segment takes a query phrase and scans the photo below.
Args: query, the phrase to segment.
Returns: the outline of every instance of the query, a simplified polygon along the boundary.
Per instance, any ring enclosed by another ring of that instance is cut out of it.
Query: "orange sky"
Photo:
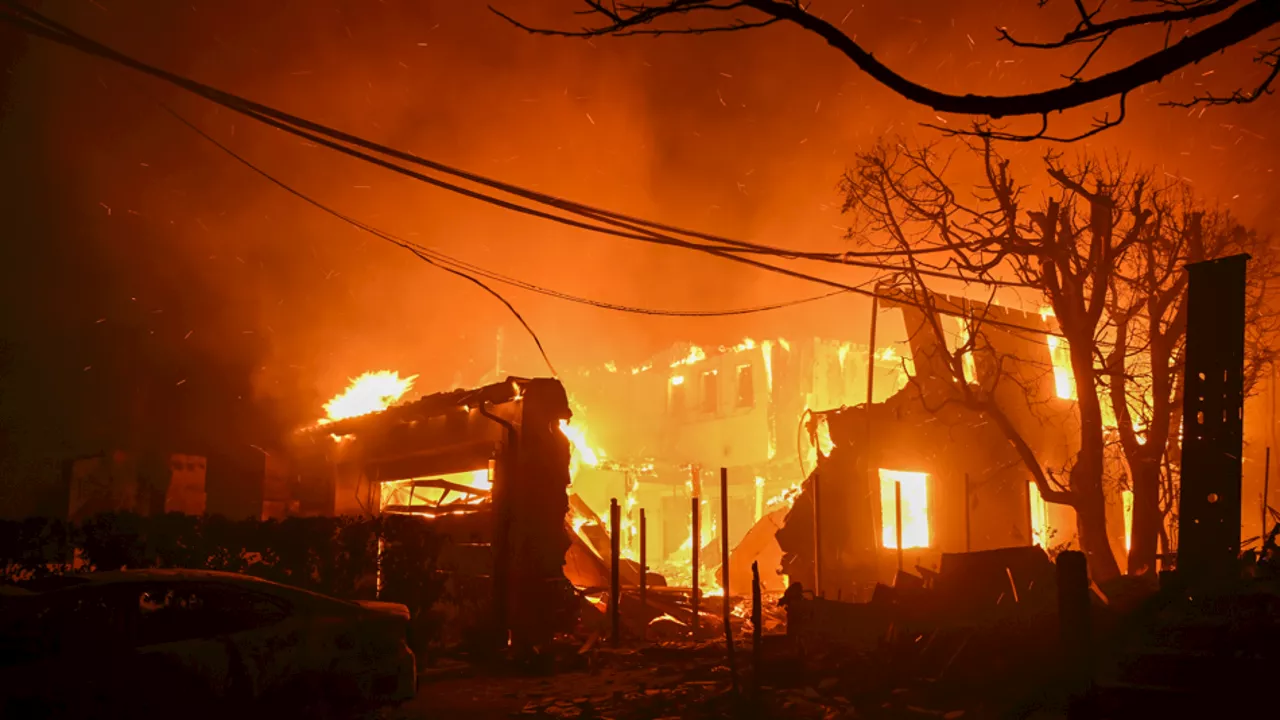
[[[123,401],[102,388],[121,384],[84,367],[129,368],[155,403],[231,372],[249,376],[236,389],[210,387],[208,397],[251,394],[290,418],[303,416],[360,371],[385,367],[419,373],[423,390],[471,382],[491,366],[495,329],[505,325],[511,373],[545,374],[531,346],[499,305],[475,288],[312,209],[266,183],[174,122],[156,104],[164,101],[282,179],[353,216],[480,265],[564,291],[618,303],[682,309],[726,309],[820,294],[824,289],[679,251],[577,232],[482,206],[314,147],[117,68],[32,39],[8,55],[1,145],[7,153],[5,211],[16,233],[43,250],[5,249],[5,300],[23,305],[4,317],[12,333],[10,405],[27,409],[42,396],[32,383],[68,398],[95,392],[114,408]],[[743,239],[792,247],[843,248],[836,181],[856,151],[887,135],[934,139],[917,125],[936,116],[890,95],[817,39],[787,27],[696,37],[576,40],[529,36],[503,23],[479,3],[438,0],[305,0],[151,3],[134,0],[41,2],[43,12],[142,59],[267,103],[431,158],[574,199]],[[1178,178],[1263,230],[1275,230],[1275,100],[1205,112],[1162,109],[1157,103],[1255,70],[1244,47],[1131,98],[1128,123],[1067,152],[1114,152]],[[1037,11],[1034,3],[941,3],[913,0],[899,3],[815,2],[813,6],[911,78],[948,91],[1013,92],[1052,84],[1077,58],[1013,50],[995,40],[996,24],[1035,34],[1061,21],[1063,8]],[[511,290],[508,297],[527,315],[560,368],[615,359],[628,363],[679,339],[721,344],[749,335],[864,335],[865,301],[844,298],[746,318],[684,320],[620,315]],[[576,1],[495,0],[530,21],[575,23]],[[1010,149],[1030,183],[1044,145]],[[818,270],[847,281],[865,281],[865,272]],[[81,446],[110,434],[93,422]],[[133,337],[123,358],[117,336]]]

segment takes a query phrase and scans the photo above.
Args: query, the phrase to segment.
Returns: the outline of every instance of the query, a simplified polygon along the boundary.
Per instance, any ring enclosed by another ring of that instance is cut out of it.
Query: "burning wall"
[[[313,468],[327,465],[335,478],[335,511],[341,514],[374,514],[386,512],[414,515],[434,524],[454,542],[442,561],[442,569],[452,574],[456,589],[475,588],[478,593],[461,593],[491,599],[492,623],[484,623],[494,638],[529,648],[547,643],[557,627],[549,618],[564,617],[574,605],[566,605],[564,563],[570,544],[565,528],[571,446],[560,426],[571,417],[564,388],[556,379],[511,379],[485,387],[437,394],[387,408],[408,386],[399,376],[377,375],[370,392],[343,395],[328,406],[331,414],[344,415],[370,407],[370,412],[322,423],[299,438],[301,450],[326,453],[327,463],[312,463]]]
[[[917,306],[898,304],[908,330],[915,369],[914,381],[882,403],[819,413],[809,425],[814,436],[824,427],[830,438],[830,452],[820,453],[818,465],[777,536],[784,553],[784,569],[791,577],[813,583],[815,558],[813,485],[817,477],[821,533],[821,587],[830,594],[841,588],[847,594],[878,581],[888,581],[896,567],[896,490],[902,493],[903,544],[906,567],[935,564],[939,553],[1033,544],[1037,533],[1044,543],[1060,519],[1032,496],[1029,472],[1001,432],[981,415],[957,402],[950,369],[943,365],[940,343]],[[982,332],[998,357],[1018,359],[1000,366],[1007,379],[995,388],[998,401],[1045,466],[1058,467],[1070,457],[1075,418],[1073,402],[1059,397],[1048,343],[1041,337],[1009,333],[990,323]],[[939,297],[940,310],[953,313],[977,312],[1021,326],[1042,326],[1042,318],[1001,307],[978,307],[961,299]],[[968,382],[990,382],[996,369],[980,353],[964,366]],[[944,338],[952,350],[964,340]]]

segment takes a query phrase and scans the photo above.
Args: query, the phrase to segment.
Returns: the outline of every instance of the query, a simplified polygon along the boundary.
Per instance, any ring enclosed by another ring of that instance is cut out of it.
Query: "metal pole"
[[[728,525],[728,470],[722,466],[720,473],[720,514],[719,533],[720,537],[722,577],[722,611],[728,661],[731,677],[731,688],[737,693],[737,673],[735,651],[732,634],[730,590],[730,563]]]
[[[813,516],[814,538],[814,591],[815,597],[821,594],[821,577],[822,559],[820,501],[820,472],[816,471],[812,474],[813,488]]]
[[[640,567],[639,594],[641,609],[641,618],[646,620],[647,606],[647,523],[645,509],[641,507],[639,523],[639,561]]]
[[[868,367],[866,390],[866,404],[869,408],[873,401],[874,378],[877,338],[878,296],[873,295],[871,299],[870,330],[869,336]]]
[[[1269,488],[1269,480],[1271,464],[1271,448],[1267,446],[1264,473],[1264,485],[1262,497],[1261,520],[1261,531],[1260,536],[1262,543],[1266,543]]]
[[[617,498],[612,498],[610,508],[611,548],[611,585],[610,590],[611,640],[614,646],[620,645],[620,598],[621,594],[620,581],[620,536],[621,514]]]
[[[964,499],[965,503],[964,514],[965,546],[965,552],[972,552],[971,543],[971,521],[970,510],[971,506],[970,483],[970,477],[967,471],[964,475]]]
[[[895,481],[895,522],[898,568],[899,573],[903,571],[904,563],[903,534],[902,512],[901,489],[901,481]]]
[[[695,640],[699,629],[699,588],[700,522],[700,499],[697,495],[691,498],[691,545],[692,551],[691,563],[692,567],[691,594],[692,617],[691,626],[691,635]]]

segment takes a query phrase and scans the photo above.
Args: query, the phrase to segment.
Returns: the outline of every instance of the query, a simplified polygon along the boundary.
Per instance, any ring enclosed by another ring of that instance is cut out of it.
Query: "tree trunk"
[[[1087,343],[1069,345],[1076,385],[1080,415],[1081,443],[1075,464],[1070,471],[1070,489],[1074,499],[1080,545],[1087,557],[1090,574],[1097,582],[1110,579],[1120,575],[1118,563],[1109,541],[1106,523],[1106,504],[1103,481],[1105,438],[1093,359]]]
[[[1152,458],[1150,452],[1145,452],[1130,461],[1133,500],[1128,559],[1128,574],[1146,574],[1155,572],[1159,537],[1163,519],[1159,504],[1161,473],[1159,458]]]
[[[1106,524],[1105,497],[1102,486],[1101,452],[1097,466],[1087,459],[1083,450],[1071,472],[1071,484],[1080,545],[1087,558],[1091,577],[1099,582],[1114,578],[1120,574],[1118,563],[1109,541]]]

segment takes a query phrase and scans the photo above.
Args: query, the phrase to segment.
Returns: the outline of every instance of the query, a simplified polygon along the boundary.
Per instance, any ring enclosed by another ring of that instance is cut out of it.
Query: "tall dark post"
[[[903,531],[902,514],[901,481],[895,481],[894,485],[895,489],[895,522],[898,572],[902,572],[904,567]]]
[[[728,470],[722,466],[720,473],[720,521],[718,530],[720,537],[722,577],[722,612],[726,643],[728,661],[731,677],[731,687],[737,692],[737,673],[735,651],[732,633],[730,587],[730,563],[728,525]]]
[[[639,595],[641,610],[641,618],[647,621],[647,575],[648,568],[647,563],[647,522],[645,509],[641,507],[639,523],[639,562],[640,566]]]
[[[1262,496],[1260,539],[1265,543],[1267,532],[1267,524],[1269,489],[1269,482],[1271,463],[1271,448],[1267,446],[1265,455],[1264,484]]]
[[[621,559],[620,544],[621,513],[617,498],[612,498],[610,508],[611,554],[611,579],[610,598],[611,636],[612,645],[616,646],[620,644],[620,603],[621,599],[620,572]]]
[[[700,541],[701,537],[700,528],[700,499],[697,495],[691,499],[691,556],[692,575],[691,602],[692,610],[691,637],[696,640],[700,623],[699,606],[700,596]]]
[[[1073,692],[1069,717],[1084,717],[1088,715],[1082,701],[1086,700],[1092,676],[1090,651],[1091,635],[1091,599],[1086,556],[1080,551],[1064,551],[1057,556],[1056,561],[1060,634],[1063,656],[1066,660]]]
[[[965,552],[971,552],[971,509],[970,478],[969,473],[964,473],[964,497],[965,503],[964,514],[965,548]]]
[[[752,567],[752,609],[751,613],[752,629],[752,668],[753,686],[758,693],[760,685],[760,679],[762,648],[762,597],[759,573],[758,562],[753,560]]]
[[[822,550],[821,514],[820,510],[821,506],[820,489],[821,472],[816,470],[812,475],[813,517],[814,539],[814,596],[819,596],[821,592]]]
[[[1246,271],[1249,256],[1244,254],[1188,265],[1188,293],[1178,556],[1178,570],[1185,584],[1214,584],[1229,577],[1239,553],[1243,440],[1243,382],[1245,323]]]

